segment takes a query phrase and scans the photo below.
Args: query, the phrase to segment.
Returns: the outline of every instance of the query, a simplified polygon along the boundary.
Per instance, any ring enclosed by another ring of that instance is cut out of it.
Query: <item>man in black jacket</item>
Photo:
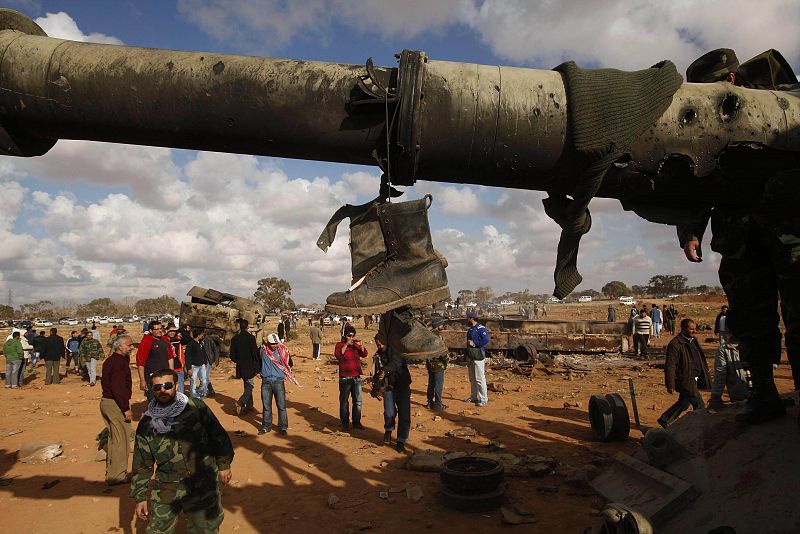
[[[60,384],[60,360],[66,356],[66,346],[63,338],[57,335],[57,328],[51,328],[50,332],[50,336],[46,337],[42,343],[42,350],[46,373],[45,381],[45,385],[49,385],[53,383]]]
[[[230,352],[230,357],[232,361],[236,363],[236,368],[237,376],[243,380],[244,391],[242,395],[238,400],[236,406],[237,415],[253,410],[253,398],[254,378],[260,368],[260,359],[255,337],[248,330],[248,321],[244,319],[239,320],[240,331],[231,339]]]

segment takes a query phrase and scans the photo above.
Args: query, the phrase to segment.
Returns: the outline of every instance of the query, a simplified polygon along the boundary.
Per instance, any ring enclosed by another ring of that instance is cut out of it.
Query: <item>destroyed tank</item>
[[[190,331],[196,328],[202,328],[206,335],[213,336],[220,341],[220,357],[228,357],[230,353],[230,340],[239,330],[239,319],[248,320],[249,325],[248,330],[255,335],[261,327],[266,315],[264,307],[249,299],[211,289],[195,286],[186,294],[191,298],[189,302],[181,302],[180,324],[189,328]]]
[[[12,9],[0,9],[0,154],[25,157],[43,155],[60,139],[77,139],[260,155],[380,166],[387,182],[406,186],[422,180],[535,190],[586,200],[594,196],[619,199],[624,207],[654,222],[673,224],[687,220],[704,207],[748,203],[763,188],[765,177],[753,176],[731,185],[715,170],[726,155],[744,151],[749,162],[786,160],[795,167],[800,143],[800,97],[796,92],[755,90],[724,83],[684,84],[672,65],[672,90],[659,96],[664,111],[642,127],[618,155],[612,146],[600,148],[615,158],[600,182],[576,183],[575,167],[589,158],[576,127],[580,122],[579,98],[569,91],[574,79],[591,72],[569,67],[545,70],[436,61],[419,51],[402,50],[395,66],[356,65],[74,42],[51,38],[30,19]],[[614,81],[620,71],[602,70],[606,85],[594,79],[595,87],[610,94],[628,87]],[[630,109],[623,107],[605,114],[606,121],[629,120]],[[687,190],[693,191],[691,207],[685,202]]]

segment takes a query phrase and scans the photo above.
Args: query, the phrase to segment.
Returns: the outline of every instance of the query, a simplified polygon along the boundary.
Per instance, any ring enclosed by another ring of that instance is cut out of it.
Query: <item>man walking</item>
[[[448,357],[446,353],[440,356],[426,360],[426,367],[428,374],[427,397],[427,408],[434,410],[441,410],[447,407],[442,403],[442,397],[445,373],[448,362]],[[436,316],[432,321],[431,325],[435,333],[440,337],[442,337],[441,333],[444,328],[445,319]]]
[[[412,380],[405,361],[395,353],[385,346],[387,339],[382,339],[380,331],[375,338],[379,367],[376,373],[376,379],[384,382],[383,400],[384,406],[384,443],[388,445],[391,441],[391,436],[395,426],[395,421],[397,417],[397,438],[395,448],[397,452],[405,452],[405,444],[409,438],[411,423],[411,394],[410,385]]]
[[[201,344],[205,336],[204,331],[200,328],[196,328],[192,330],[192,335],[185,347],[185,357],[186,365],[189,366],[190,394],[191,398],[198,398],[203,397],[207,394],[208,374],[207,356]]]
[[[650,316],[652,323],[653,330],[653,334],[655,338],[659,338],[661,330],[662,324],[662,313],[657,304],[653,304],[650,312]]]
[[[60,363],[61,359],[65,358],[66,348],[63,338],[57,335],[57,328],[51,328],[50,335],[45,340],[43,347],[43,358],[45,362],[45,385],[49,385],[53,383],[60,384]]]
[[[723,305],[715,319],[714,333],[719,336],[719,342],[722,347],[728,340],[730,333],[727,322],[728,306]]]
[[[167,339],[170,343],[172,347],[174,356],[173,363],[173,369],[176,373],[178,377],[177,384],[177,390],[182,393],[185,393],[185,379],[186,375],[185,362],[185,353],[184,346],[181,335],[177,327],[172,324],[167,327]]]
[[[130,400],[132,396],[132,378],[130,368],[129,355],[133,348],[131,338],[125,334],[116,336],[111,348],[113,354],[103,362],[101,379],[102,395],[100,403],[100,411],[108,431],[108,438],[106,462],[106,483],[111,486],[130,482],[127,471],[132,414],[130,407]]]
[[[715,354],[715,371],[711,388],[711,396],[709,400],[709,408],[720,409],[724,407],[722,395],[727,386],[730,401],[738,401],[745,400],[749,394],[746,374],[739,356],[738,341],[734,337],[729,337],[726,343],[720,345]]]
[[[236,365],[237,376],[243,381],[243,393],[236,403],[236,415],[253,410],[253,399],[254,379],[260,368],[260,358],[255,336],[248,331],[249,324],[247,320],[239,319],[240,331],[231,339],[230,350],[230,358]]]
[[[486,327],[477,322],[478,314],[471,310],[467,312],[467,316],[470,326],[467,332],[467,344],[468,366],[471,389],[470,396],[464,402],[475,402],[479,408],[485,406],[488,402],[487,388],[485,374],[485,348],[490,341],[490,336]]]
[[[288,349],[280,340],[276,333],[270,333],[265,340],[260,349],[260,357],[261,365],[259,375],[262,381],[261,392],[263,413],[262,414],[262,428],[257,432],[261,435],[271,432],[272,424],[272,402],[273,396],[278,412],[278,434],[287,435],[288,419],[286,408],[285,380],[289,380],[296,384],[297,383],[291,372],[292,364]]]
[[[88,331],[79,348],[79,358],[82,364],[87,370],[90,386],[96,386],[96,379],[97,363],[103,360],[105,354],[99,341],[94,339],[94,335],[92,331]]]
[[[321,345],[323,341],[323,333],[321,329],[316,325],[312,325],[309,329],[309,335],[311,340],[312,346],[312,360],[319,360],[320,356]]]
[[[361,360],[368,356],[368,352],[355,337],[356,331],[354,327],[348,323],[344,328],[342,340],[335,345],[334,354],[338,362],[339,370],[339,396],[340,418],[343,430],[347,432],[350,428],[350,400],[352,397],[352,428],[357,429],[363,429],[361,422],[362,397],[360,377],[362,373]]]
[[[234,451],[228,435],[211,410],[200,399],[190,399],[175,389],[176,376],[173,370],[165,368],[154,372],[149,376],[153,397],[137,428],[132,467],[133,475],[131,495],[136,501],[135,513],[138,518],[149,523],[147,533],[175,533],[179,513],[183,512],[187,532],[218,532],[224,517],[219,482],[228,484],[232,476],[230,467],[234,457]],[[147,491],[153,477],[152,513],[147,501]]]
[[[607,322],[616,322],[617,319],[616,310],[613,304],[609,304],[607,310]]]
[[[152,320],[148,325],[148,331],[144,334],[138,347],[136,356],[137,372],[139,380],[139,389],[144,392],[148,399],[152,399],[152,394],[150,388],[150,375],[160,369],[174,369],[174,354],[171,344],[163,335],[163,326],[159,320]]]
[[[19,388],[19,371],[23,358],[23,348],[20,340],[21,336],[19,330],[12,333],[11,338],[6,341],[3,347],[3,352],[6,362],[6,388]]]
[[[633,336],[634,356],[640,356],[645,359],[647,355],[647,347],[649,343],[649,338],[652,332],[652,320],[648,315],[646,308],[643,306],[639,313],[638,317],[633,319],[633,328],[632,326]]]
[[[708,389],[710,383],[709,372],[703,351],[695,337],[696,329],[695,323],[692,319],[686,318],[681,321],[681,331],[667,346],[665,365],[665,384],[669,395],[676,391],[680,394],[678,400],[659,417],[658,423],[665,428],[674,421],[691,405],[694,410],[705,408],[703,400],[699,392],[700,389]]]
[[[71,361],[73,362],[75,374],[79,372],[79,361],[78,354],[80,342],[77,335],[77,331],[71,331],[70,338],[67,342],[67,349],[65,371],[65,375],[68,374]]]
[[[33,350],[31,358],[31,366],[33,370],[36,367],[37,363],[42,356],[44,349],[44,345],[46,340],[45,331],[41,331],[36,335],[32,336],[29,340],[31,345],[33,346]]]
[[[215,394],[211,379],[211,369],[219,364],[219,347],[213,335],[206,333],[199,341],[202,348],[206,356],[206,377],[205,396],[212,398]]]

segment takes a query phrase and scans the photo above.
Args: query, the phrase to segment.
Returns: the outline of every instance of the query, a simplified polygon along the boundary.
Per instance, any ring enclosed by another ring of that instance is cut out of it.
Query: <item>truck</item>
[[[191,299],[187,302],[182,302],[179,321],[181,325],[185,325],[190,331],[196,328],[202,329],[208,336],[212,336],[219,345],[221,357],[228,357],[230,353],[230,340],[239,330],[239,319],[245,319],[249,322],[248,330],[255,334],[259,331],[266,317],[266,311],[264,307],[249,299],[211,289],[193,286],[187,294]]]

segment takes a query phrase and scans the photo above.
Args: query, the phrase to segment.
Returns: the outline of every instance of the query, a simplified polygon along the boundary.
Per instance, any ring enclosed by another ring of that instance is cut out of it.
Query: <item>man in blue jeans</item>
[[[395,427],[395,420],[397,417],[397,432],[396,451],[405,453],[405,444],[409,437],[411,422],[411,394],[410,385],[412,380],[405,361],[395,353],[387,349],[384,345],[385,341],[376,336],[377,355],[380,366],[376,374],[377,380],[385,380],[385,385],[383,393],[384,411],[384,443],[388,445],[391,443],[391,435]]]
[[[483,407],[488,403],[487,388],[485,374],[485,348],[490,341],[489,333],[485,326],[478,323],[478,314],[474,311],[470,310],[466,314],[470,327],[467,333],[467,346],[471,348],[476,348],[480,349],[480,359],[471,359],[468,363],[471,391],[470,396],[464,402],[473,402],[479,407]]]
[[[448,362],[448,355],[444,354],[440,356],[426,360],[426,366],[428,373],[427,400],[426,406],[430,409],[435,410],[441,410],[447,407],[442,401],[442,397],[445,372]],[[445,319],[436,316],[432,321],[431,326],[436,334],[441,337],[441,332],[444,328]]]
[[[260,436],[271,431],[272,425],[272,402],[273,396],[278,412],[278,434],[287,435],[288,419],[286,408],[286,398],[285,381],[289,380],[296,383],[291,372],[292,365],[288,349],[280,340],[276,333],[271,333],[264,340],[260,348],[259,353],[261,364],[258,376],[262,379],[261,393],[263,409],[263,416],[262,427],[258,432]]]
[[[361,423],[361,409],[362,405],[361,384],[362,365],[360,361],[368,356],[368,350],[355,338],[356,330],[349,322],[343,329],[342,341],[335,345],[334,353],[339,365],[339,390],[340,416],[343,431],[348,431],[350,427],[350,398],[352,398],[352,428],[357,429],[365,429]]]

